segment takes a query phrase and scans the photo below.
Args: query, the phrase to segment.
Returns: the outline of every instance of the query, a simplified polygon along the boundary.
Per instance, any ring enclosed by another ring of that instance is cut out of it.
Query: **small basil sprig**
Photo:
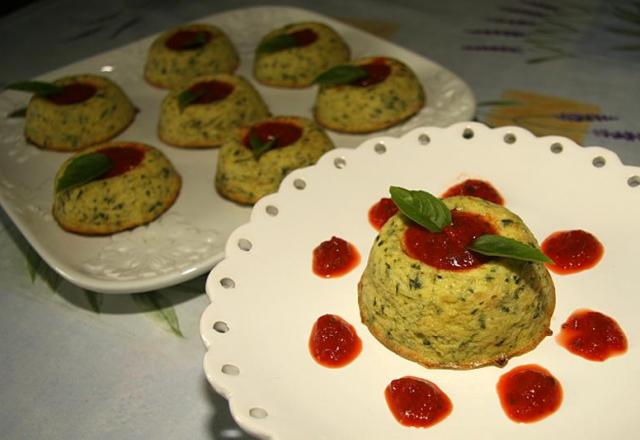
[[[533,261],[553,264],[553,261],[537,248],[513,239],[497,235],[490,234],[486,234],[475,239],[467,248],[473,251],[485,255],[503,257],[527,261]]]
[[[63,87],[52,83],[40,81],[21,81],[19,82],[11,83],[4,88],[8,89],[27,92],[46,97],[62,93],[63,91]]]
[[[265,153],[275,146],[277,139],[276,137],[272,137],[263,143],[260,138],[252,132],[250,132],[249,137],[249,143],[255,158],[257,160]]]
[[[110,170],[112,166],[112,160],[104,154],[96,152],[81,155],[71,160],[57,184],[56,189],[57,192],[65,190],[91,182]]]
[[[392,199],[402,213],[415,222],[432,232],[439,232],[452,222],[450,210],[440,199],[425,191],[420,191],[408,190],[401,187],[391,186],[389,190]]]
[[[182,111],[189,105],[194,102],[204,94],[204,91],[197,91],[195,92],[189,89],[183,91],[177,96],[177,100],[180,111]]]
[[[339,65],[329,69],[324,72],[317,77],[314,82],[324,86],[331,86],[348,84],[354,81],[368,77],[368,72],[364,68],[354,65],[346,64],[344,65]]]
[[[295,47],[297,47],[298,43],[296,39],[289,34],[285,33],[284,34],[280,34],[265,40],[260,43],[257,49],[257,53],[271,53]]]

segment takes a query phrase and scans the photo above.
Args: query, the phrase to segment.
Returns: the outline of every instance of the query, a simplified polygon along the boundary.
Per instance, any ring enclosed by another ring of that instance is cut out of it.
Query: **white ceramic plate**
[[[227,201],[218,196],[213,187],[217,150],[187,151],[165,145],[157,138],[156,131],[160,102],[167,92],[148,86],[141,77],[148,48],[156,35],[115,50],[92,57],[41,76],[45,80],[76,73],[103,73],[118,82],[141,110],[133,124],[118,139],[146,142],[162,149],[173,162],[183,177],[183,189],[175,205],[158,220],[149,225],[109,237],[82,237],[62,231],[51,217],[53,176],[68,154],[44,151],[25,143],[23,136],[23,120],[5,117],[28,103],[28,95],[15,92],[0,93],[0,203],[34,248],[53,268],[70,281],[82,287],[106,293],[127,293],[151,290],[178,283],[206,272],[223,257],[224,244],[230,232],[248,219],[250,210]],[[242,56],[238,73],[250,79],[254,50],[260,38],[271,29],[295,21],[322,21],[334,27],[350,45],[353,57],[372,55],[390,55],[404,61],[414,69],[425,87],[428,103],[420,113],[404,124],[383,132],[396,135],[420,125],[446,126],[452,123],[471,119],[475,110],[475,102],[469,87],[450,71],[424,58],[379,38],[324,16],[306,10],[284,7],[259,7],[232,11],[205,17],[198,21],[214,24],[226,31]],[[274,114],[295,114],[310,117],[316,87],[305,90],[288,90],[257,86]],[[338,147],[354,147],[364,140],[364,136],[329,133]]]
[[[204,360],[205,373],[215,389],[229,399],[231,412],[241,426],[256,435],[281,439],[448,439],[633,438],[640,427],[640,353],[637,348],[640,333],[637,253],[640,246],[640,168],[622,165],[615,153],[600,147],[582,148],[564,137],[536,137],[524,129],[513,127],[490,129],[478,123],[460,123],[447,128],[420,127],[400,138],[383,137],[370,139],[356,149],[329,151],[315,166],[296,171],[286,178],[278,193],[266,197],[254,206],[250,222],[232,232],[226,246],[226,257],[209,274],[206,289],[212,303],[201,317],[201,334],[208,350]],[[534,351],[511,360],[506,368],[488,367],[469,371],[429,370],[395,355],[373,338],[359,319],[357,284],[377,232],[368,224],[367,210],[394,185],[440,193],[467,177],[488,180],[503,194],[507,207],[521,216],[540,241],[556,230],[587,229],[602,241],[606,253],[596,268],[573,275],[554,276],[558,301],[551,325],[555,333],[574,310],[587,307],[615,318],[629,337],[628,353],[602,363],[590,362],[569,353],[548,337]],[[555,414],[535,424],[517,424],[508,419],[501,409],[495,389],[499,376],[519,364],[537,363],[551,371],[564,387],[564,402]],[[422,377],[437,383],[452,399],[453,411],[448,418],[428,430],[403,427],[393,418],[385,402],[383,392],[390,380],[407,375]],[[326,313],[338,314],[351,323],[363,341],[363,352],[348,367],[329,370],[317,364],[308,353],[308,339],[314,320]],[[356,245],[363,258],[358,267],[342,278],[323,279],[311,272],[312,249],[334,234]]]

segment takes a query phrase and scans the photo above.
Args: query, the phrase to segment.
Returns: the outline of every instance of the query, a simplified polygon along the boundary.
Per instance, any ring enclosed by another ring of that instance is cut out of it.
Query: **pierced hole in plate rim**
[[[249,415],[254,418],[261,419],[266,418],[268,414],[267,411],[262,408],[256,407],[249,409]]]
[[[418,142],[422,145],[427,145],[429,144],[431,140],[427,133],[423,133],[418,136]]]
[[[506,135],[505,133],[504,139],[503,137],[505,143],[509,144],[513,144],[515,143],[517,139],[515,135],[512,133],[507,133]]]
[[[338,157],[334,159],[334,166],[338,169],[342,169],[346,167],[347,163],[345,158],[343,157]]]
[[[300,179],[295,179],[293,183],[293,185],[296,189],[301,190],[305,189],[306,185],[306,183],[304,180]]]
[[[379,154],[384,154],[387,150],[386,146],[382,143],[376,143],[374,146],[374,151]]]
[[[279,212],[278,208],[276,206],[272,205],[268,205],[265,209],[266,213],[271,216],[277,216]]]
[[[226,364],[221,367],[222,374],[223,373],[229,375],[231,375],[236,376],[240,374],[240,371],[238,367],[234,365],[230,364]]]
[[[592,161],[593,166],[597,168],[603,167],[606,163],[606,159],[605,158],[601,156],[596,156]]]
[[[237,242],[239,248],[244,251],[250,251],[252,247],[252,242],[247,239],[242,238],[238,240],[238,244]]]
[[[561,143],[555,142],[557,143],[553,143],[550,147],[550,151],[555,154],[557,154],[562,153],[563,149],[563,145]]]
[[[228,289],[236,288],[235,287],[235,281],[232,279],[227,277],[220,279],[220,284],[223,288]]]
[[[633,188],[638,187],[640,186],[640,177],[639,175],[635,175],[630,177],[629,177],[627,181],[628,185]]]
[[[225,333],[229,331],[229,326],[223,321],[218,321],[213,324],[213,328],[216,332],[221,333]]]
[[[475,133],[474,132],[471,128],[465,128],[462,134],[463,138],[466,139],[471,139],[473,138]]]

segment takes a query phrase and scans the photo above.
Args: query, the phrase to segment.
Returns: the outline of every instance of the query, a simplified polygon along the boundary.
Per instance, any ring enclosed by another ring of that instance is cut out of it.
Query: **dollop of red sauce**
[[[106,147],[95,151],[105,155],[111,159],[112,165],[110,169],[99,178],[104,179],[120,175],[136,167],[144,159],[145,151],[134,146],[126,146],[124,147]]]
[[[303,29],[288,34],[294,39],[296,43],[296,47],[302,47],[307,46],[315,42],[318,38],[316,32],[310,29]]]
[[[461,196],[459,195],[477,197],[500,205],[504,205],[504,199],[496,189],[488,182],[477,179],[468,179],[460,183],[451,187],[441,196],[442,198],[454,196]]]
[[[383,82],[391,73],[391,69],[389,65],[387,65],[384,59],[380,58],[381,59],[376,59],[367,64],[359,65],[360,68],[364,69],[367,73],[366,77],[348,83],[353,86],[366,87]]]
[[[593,361],[603,361],[611,357],[625,353],[627,349],[627,340],[625,334],[615,320],[599,312],[588,310],[578,310],[572,314],[562,326],[557,339],[558,343],[571,352],[586,359]]]
[[[387,404],[397,421],[405,426],[426,428],[440,422],[452,412],[452,405],[448,396],[435,384],[427,380],[410,376],[406,376],[399,379],[392,380],[385,390],[385,396]]]
[[[595,236],[583,230],[559,231],[552,234],[544,240],[541,246],[542,251],[555,263],[546,263],[547,268],[559,274],[570,274],[582,271],[594,267],[601,259],[604,253],[604,247]]]
[[[312,266],[314,274],[327,278],[338,277],[347,273],[355,267],[360,261],[360,255],[357,249],[350,243],[340,238],[333,236],[331,239],[323,242],[313,250],[313,259]]]
[[[368,218],[370,223],[376,230],[380,230],[389,219],[398,212],[398,208],[391,198],[382,198],[377,202],[369,209],[368,214]]]
[[[187,90],[191,93],[198,97],[192,101],[192,104],[205,104],[224,99],[234,90],[234,85],[220,81],[213,80],[211,81],[207,81],[199,82],[193,85]]]
[[[325,314],[316,320],[313,326],[309,340],[309,350],[314,359],[320,364],[326,367],[333,368],[343,367],[351,362],[358,356],[362,349],[362,343],[353,326],[339,316],[330,314]]]
[[[170,36],[165,42],[166,47],[172,50],[179,51],[195,49],[199,48],[207,44],[212,38],[211,33],[205,30],[179,30]]]
[[[300,139],[303,133],[302,128],[294,124],[285,122],[265,122],[253,125],[243,140],[243,144],[250,149],[250,139],[251,135],[256,136],[263,144],[272,140],[275,139],[274,148],[280,148],[294,143]]]
[[[86,101],[94,96],[98,89],[93,85],[85,83],[72,83],[63,86],[61,93],[58,93],[48,96],[47,99],[57,105],[70,105],[80,103]]]
[[[497,390],[501,405],[507,416],[515,422],[530,423],[543,419],[555,412],[562,403],[563,393],[560,383],[545,369],[537,365],[530,364],[517,367],[501,376],[497,385]]]
[[[404,235],[404,244],[405,252],[411,257],[419,260],[435,268],[454,271],[471,269],[480,265],[487,261],[490,257],[475,253],[467,248],[475,239],[484,234],[496,234],[495,228],[482,215],[454,210],[451,211],[452,223],[439,232],[431,232],[421,226],[414,224],[409,225]]]

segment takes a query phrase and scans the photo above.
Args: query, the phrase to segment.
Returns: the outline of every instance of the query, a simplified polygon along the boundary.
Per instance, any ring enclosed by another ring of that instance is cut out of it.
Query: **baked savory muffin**
[[[362,70],[363,77],[341,84],[320,85],[316,98],[314,109],[316,121],[321,125],[335,131],[351,133],[363,133],[381,130],[397,124],[409,118],[422,109],[425,103],[425,95],[422,85],[412,70],[402,62],[388,57],[370,57],[353,61],[348,66],[355,66]]]
[[[300,117],[280,116],[262,120],[253,125],[240,128],[223,145],[219,152],[215,182],[216,189],[224,197],[243,204],[253,204],[263,196],[275,192],[286,175],[296,169],[314,164],[324,153],[335,147],[328,136],[313,121]]]
[[[380,342],[399,355],[428,367],[466,369],[491,364],[502,366],[513,356],[532,350],[546,336],[551,334],[549,327],[555,304],[555,287],[544,264],[505,258],[487,257],[465,250],[465,255],[456,260],[457,269],[445,268],[435,263],[426,264],[424,256],[442,254],[445,262],[453,254],[452,245],[437,250],[437,243],[447,234],[464,243],[464,225],[476,221],[491,233],[514,239],[537,247],[536,239],[519,217],[503,207],[475,197],[457,196],[442,200],[450,210],[458,232],[429,233],[400,213],[392,217],[382,228],[372,247],[368,262],[359,284],[359,304],[362,321]],[[416,253],[416,233],[430,238],[435,246],[424,253]]]
[[[47,96],[33,95],[27,107],[25,123],[25,138],[34,144],[43,148],[55,150],[78,150],[111,139],[126,129],[135,117],[136,109],[121,88],[109,79],[104,77],[90,74],[68,76],[56,80],[51,83],[61,87],[61,92]]]
[[[325,24],[312,22],[303,22],[290,24],[272,31],[263,37],[256,50],[253,70],[255,79],[263,84],[272,86],[292,88],[301,88],[310,86],[319,74],[334,66],[348,61],[350,57],[350,50],[342,38],[331,28]]]
[[[178,147],[195,148],[219,147],[230,131],[244,124],[250,124],[269,115],[268,107],[253,86],[242,77],[225,74],[203,76],[191,81],[184,88],[172,90],[163,101],[161,107],[158,134],[163,141]]]
[[[145,80],[156,87],[169,88],[177,87],[198,76],[219,73],[233,73],[239,65],[239,57],[231,42],[224,32],[215,26],[204,24],[189,24],[175,28],[164,33],[154,40],[149,50],[144,71]]]
[[[181,186],[181,178],[169,160],[160,150],[145,144],[130,142],[112,142],[90,148],[75,155],[63,163],[55,178],[53,215],[62,228],[71,232],[87,235],[105,235],[129,229],[152,221],[161,215],[173,204],[179,193]]]

